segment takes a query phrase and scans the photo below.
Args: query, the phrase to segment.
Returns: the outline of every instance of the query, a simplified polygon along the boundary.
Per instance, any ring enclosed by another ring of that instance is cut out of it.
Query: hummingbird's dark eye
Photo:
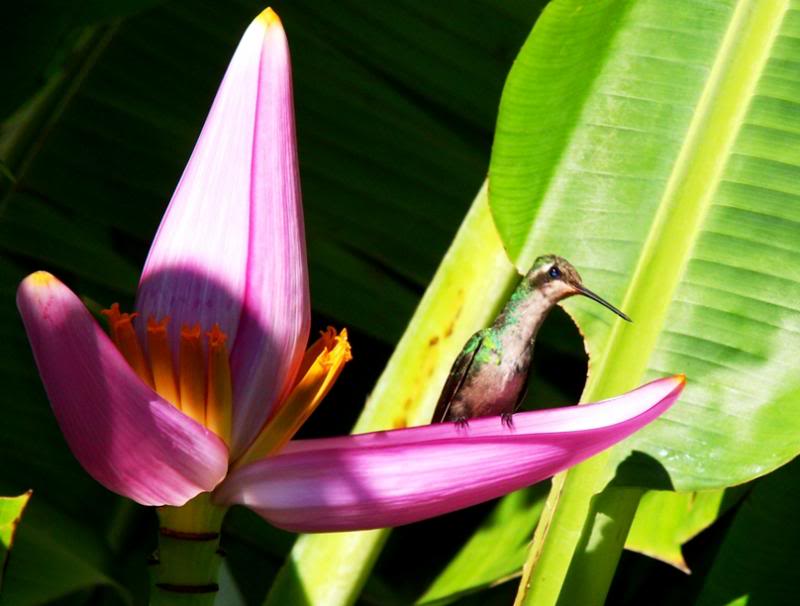
[[[548,273],[551,278],[556,279],[557,279],[561,277],[561,273],[558,267],[556,266],[552,266],[549,271]]]

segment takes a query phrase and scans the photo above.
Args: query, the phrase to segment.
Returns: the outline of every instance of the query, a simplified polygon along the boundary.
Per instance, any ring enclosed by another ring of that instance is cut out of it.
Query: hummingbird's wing
[[[463,383],[471,366],[477,352],[481,347],[483,339],[483,331],[478,331],[468,340],[464,347],[455,360],[440,395],[432,420],[433,423],[439,423],[444,422],[448,414],[451,402]]]

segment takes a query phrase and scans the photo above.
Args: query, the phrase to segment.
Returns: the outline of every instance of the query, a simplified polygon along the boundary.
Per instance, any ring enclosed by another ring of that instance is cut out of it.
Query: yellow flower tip
[[[256,21],[266,28],[274,26],[282,27],[282,23],[278,15],[271,7],[268,7],[260,13],[256,18]]]
[[[30,285],[36,287],[43,287],[49,285],[58,280],[52,274],[46,271],[41,270],[33,273],[28,276],[25,281]]]
[[[683,386],[686,384],[686,376],[684,373],[675,374],[673,378],[677,381],[676,382]]]

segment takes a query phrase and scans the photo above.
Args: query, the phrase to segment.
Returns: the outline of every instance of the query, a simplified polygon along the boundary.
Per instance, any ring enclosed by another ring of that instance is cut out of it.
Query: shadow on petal
[[[230,453],[234,459],[241,454],[294,383],[306,344],[309,321],[299,322],[296,316],[275,318],[271,325],[265,325],[263,314],[251,306],[243,306],[239,294],[232,293],[197,268],[164,268],[147,276],[140,287],[150,293],[160,292],[160,299],[150,295],[144,307],[137,300],[137,309],[142,315],[163,313],[173,308],[181,309],[182,316],[200,324],[203,336],[217,323],[224,327],[232,325],[229,345],[232,373],[236,372],[236,359],[241,360],[243,343],[247,354],[258,358],[247,363],[258,372],[233,377],[233,428],[245,424],[247,429],[235,434]],[[177,322],[170,322],[168,328],[175,368],[179,368],[178,347],[180,327]],[[139,334],[144,335],[144,321],[138,325]],[[257,382],[257,389],[247,383],[248,379]],[[256,351],[252,346],[253,342],[260,344]],[[233,326],[231,319],[239,323]],[[251,395],[257,391],[257,398]]]

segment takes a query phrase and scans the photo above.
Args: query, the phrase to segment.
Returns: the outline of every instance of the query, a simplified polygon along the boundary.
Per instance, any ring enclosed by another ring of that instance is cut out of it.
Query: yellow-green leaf
[[[625,544],[625,548],[661,560],[689,574],[690,570],[684,559],[681,547],[687,542],[713,523],[743,496],[748,487],[741,487],[689,493],[679,493],[667,491],[650,491],[641,500]]]
[[[800,187],[800,71],[800,5],[797,1],[695,0],[557,0],[549,4],[522,49],[503,91],[490,170],[490,202],[503,242],[521,270],[539,253],[557,252],[573,261],[589,286],[621,306],[635,321],[627,325],[585,300],[566,304],[585,334],[592,359],[584,399],[590,401],[624,391],[651,377],[685,371],[689,382],[677,406],[609,454],[603,454],[555,479],[546,521],[535,542],[536,566],[527,603],[602,603],[642,486],[690,491],[724,487],[753,479],[788,462],[800,452],[800,381],[796,362],[800,349]],[[621,492],[598,494],[613,475]]]
[[[29,491],[15,497],[0,497],[0,588],[2,584],[3,575],[7,558],[12,547],[15,534],[24,510],[33,492]]]
[[[635,322],[623,323],[592,302],[575,298],[566,304],[585,334],[592,357],[585,399],[593,400],[625,391],[647,379],[676,372],[687,373],[688,384],[679,404],[627,443],[619,458],[636,448],[665,469],[674,488],[683,491],[719,488],[752,479],[792,459],[800,450],[800,382],[795,361],[800,351],[800,187],[800,72],[792,68],[800,62],[800,4],[794,2],[615,0],[560,0],[550,4],[529,37],[512,70],[503,93],[490,169],[490,204],[504,243],[522,270],[540,253],[557,252],[574,262],[588,286],[622,307]]]
[[[797,459],[771,475],[758,481],[742,502],[721,544],[712,566],[705,579],[695,606],[794,606],[798,601],[798,565],[797,544],[800,537],[800,518],[797,514],[797,504],[800,497],[800,460]]]

